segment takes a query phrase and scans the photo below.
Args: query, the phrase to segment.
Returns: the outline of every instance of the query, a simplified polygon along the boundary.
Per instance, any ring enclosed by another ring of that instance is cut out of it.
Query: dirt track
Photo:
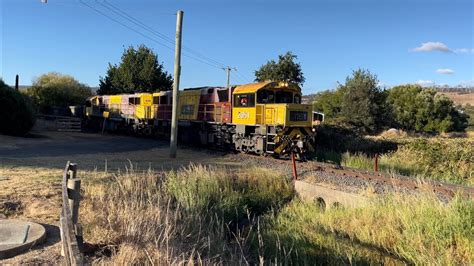
[[[178,159],[170,160],[168,156],[168,142],[149,138],[140,138],[123,136],[80,133],[40,132],[26,138],[13,137],[0,135],[0,167],[41,167],[62,169],[68,159],[79,164],[80,170],[103,170],[107,164],[109,170],[120,168],[129,167],[131,162],[140,169],[146,169],[150,167],[156,170],[167,169],[188,165],[192,163],[235,165],[236,161],[222,159],[223,153],[219,152],[186,147],[178,149]]]

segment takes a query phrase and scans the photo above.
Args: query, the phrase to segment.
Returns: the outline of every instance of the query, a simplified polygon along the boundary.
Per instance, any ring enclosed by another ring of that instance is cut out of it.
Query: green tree
[[[387,98],[388,103],[392,106],[394,116],[397,126],[402,128],[406,130],[414,130],[417,126],[417,114],[422,105],[417,101],[419,101],[418,96],[422,90],[422,87],[418,85],[403,85],[394,87],[389,90],[389,94]]]
[[[1,78],[0,81],[0,112],[1,116],[0,125],[0,133],[11,135],[23,135],[29,132],[35,122],[35,114],[31,102],[26,95],[21,94],[5,84]]]
[[[365,133],[373,133],[379,131],[385,126],[391,124],[391,118],[390,111],[385,102],[386,94],[378,85],[378,81],[377,76],[364,69],[360,69],[353,71],[352,76],[346,78],[345,84],[340,86],[338,89],[343,91],[341,106],[341,113],[349,123]]]
[[[110,94],[132,93],[141,92],[154,92],[172,89],[173,78],[164,69],[163,65],[159,63],[157,55],[149,48],[143,45],[141,45],[136,49],[132,46],[124,50],[120,64],[116,65],[109,64],[106,76],[100,78],[100,87],[97,93],[101,95]]]
[[[394,114],[396,123],[403,129],[412,131],[435,132],[463,131],[467,128],[469,116],[455,107],[453,101],[443,95],[437,94],[436,89],[424,89],[417,85],[402,85],[392,88],[389,92],[387,100],[392,107]]]
[[[297,84],[301,87],[305,81],[305,79],[301,69],[301,65],[295,61],[298,57],[291,52],[287,52],[287,53],[283,55],[279,55],[278,63],[273,60],[268,61],[265,65],[262,65],[259,69],[255,71],[255,81],[261,82],[269,80],[272,81],[285,81]]]
[[[28,89],[27,94],[29,94],[40,112],[44,113],[48,113],[52,107],[65,107],[73,105],[83,104],[86,98],[92,95],[90,88],[74,79],[72,76],[59,74],[60,73],[50,72],[39,77],[33,81],[33,85]]]
[[[313,110],[321,112],[325,114],[325,119],[328,120],[339,118],[342,116],[342,99],[344,92],[343,88],[340,88],[336,90],[329,90],[317,93],[314,99],[313,106]]]

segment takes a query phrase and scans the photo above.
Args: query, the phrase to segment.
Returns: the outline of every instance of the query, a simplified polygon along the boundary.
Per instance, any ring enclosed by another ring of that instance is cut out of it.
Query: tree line
[[[328,123],[348,126],[362,133],[376,133],[391,127],[399,128],[410,131],[436,132],[463,131],[468,125],[469,116],[460,109],[454,106],[453,102],[445,96],[436,93],[436,88],[423,88],[417,85],[403,85],[388,89],[381,88],[376,75],[367,70],[359,69],[346,78],[345,83],[340,85],[334,90],[325,91],[316,94],[313,101],[314,110],[324,113]],[[116,64],[109,63],[106,75],[99,78],[99,88],[96,93],[100,95],[146,92],[155,92],[172,89],[173,77],[165,71],[163,64],[159,62],[157,54],[145,45],[141,45],[136,48],[132,46],[124,49],[120,63]],[[32,103],[33,109],[37,112],[49,114],[55,106],[64,107],[83,104],[86,98],[94,94],[90,88],[70,76],[52,72],[41,76],[35,79],[31,87],[26,91],[27,103]],[[305,83],[305,76],[295,54],[290,51],[278,56],[278,60],[269,60],[255,71],[255,81],[285,81],[295,83],[301,86]],[[5,84],[1,85],[6,88]]]
[[[463,131],[468,127],[468,121],[469,117],[460,107],[456,107],[451,99],[439,93],[433,88],[423,88],[419,85],[413,84],[401,85],[388,89],[381,89],[376,75],[367,70],[359,69],[353,71],[352,75],[347,77],[345,83],[339,85],[336,89],[322,92],[315,95],[313,104],[314,110],[323,112],[329,123],[335,123],[349,126],[363,133],[377,133],[385,129],[392,127],[415,132],[438,132]]]
[[[418,85],[409,84],[397,86],[390,89],[382,88],[376,75],[365,69],[356,69],[351,75],[347,77],[344,84],[340,84],[335,90],[330,90],[318,93],[313,98],[313,109],[324,113],[328,123],[345,126],[364,134],[372,134],[393,127],[409,131],[426,132],[437,132],[464,131],[469,125],[468,121],[469,117],[461,108],[455,106],[452,100],[445,96],[437,93],[438,88],[423,88]],[[305,80],[300,63],[296,62],[297,56],[290,52],[279,56],[278,62],[271,60],[255,71],[256,81],[273,80],[282,80],[292,82],[302,86]]]

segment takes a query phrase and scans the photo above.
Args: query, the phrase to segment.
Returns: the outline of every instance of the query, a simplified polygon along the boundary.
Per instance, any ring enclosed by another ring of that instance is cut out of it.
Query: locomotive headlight
[[[298,140],[297,142],[297,146],[300,148],[303,148],[304,146],[304,144],[302,140]]]
[[[316,130],[316,128],[312,128],[312,132],[315,132]]]

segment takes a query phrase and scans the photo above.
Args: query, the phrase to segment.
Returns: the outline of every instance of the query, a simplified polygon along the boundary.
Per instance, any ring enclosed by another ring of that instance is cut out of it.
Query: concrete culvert
[[[314,201],[317,207],[320,209],[324,211],[326,208],[326,204],[323,198],[322,197],[318,197],[314,199]]]

